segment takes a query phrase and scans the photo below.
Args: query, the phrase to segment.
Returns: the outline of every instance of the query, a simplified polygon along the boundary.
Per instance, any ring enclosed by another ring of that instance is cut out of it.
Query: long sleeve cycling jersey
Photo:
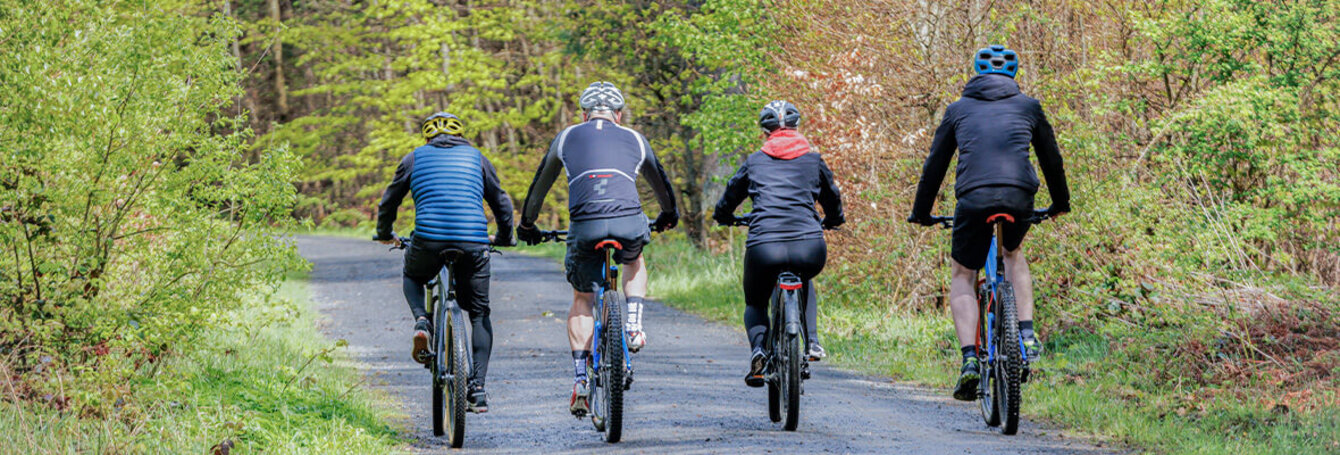
[[[1037,155],[1039,166],[1046,178],[1055,211],[1069,211],[1069,193],[1061,157],[1053,131],[1038,101],[1021,93],[1016,82],[1007,76],[989,74],[976,76],[965,86],[962,97],[947,108],[933,140],[929,155],[925,161],[913,208],[914,218],[929,217],[937,193],[957,148],[958,154],[955,190],[956,198],[977,188],[988,186],[1014,186],[1036,192],[1040,183],[1029,157],[1030,142]]]
[[[779,130],[772,134],[762,149],[749,155],[728,182],[721,198],[715,206],[713,219],[724,224],[734,220],[734,211],[746,197],[753,201],[749,226],[748,247],[770,242],[812,239],[823,239],[823,228],[837,227],[845,222],[840,192],[831,171],[819,154],[811,152],[808,142],[795,130]],[[821,223],[815,202],[824,208],[825,216]]]
[[[679,214],[669,179],[646,138],[638,132],[608,120],[596,118],[567,128],[553,140],[535,175],[522,208],[521,225],[532,225],[537,218],[545,196],[562,170],[567,175],[569,192],[569,213],[571,221],[579,221],[620,217],[641,213],[642,207],[635,180],[641,174],[654,192],[663,213]]]
[[[377,230],[378,239],[390,239],[398,208],[407,194],[412,194],[415,207],[415,235],[431,240],[490,243],[487,233],[487,222],[483,210],[483,202],[487,202],[498,226],[498,244],[511,244],[513,221],[513,206],[510,198],[501,186],[495,169],[489,160],[463,138],[440,134],[427,144],[416,149],[402,159],[379,204]]]

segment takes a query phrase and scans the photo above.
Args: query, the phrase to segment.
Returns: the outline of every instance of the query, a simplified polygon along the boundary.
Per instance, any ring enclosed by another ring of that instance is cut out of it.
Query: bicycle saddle
[[[448,248],[440,253],[441,257],[449,263],[453,263],[457,259],[467,254],[464,250],[457,248]]]
[[[620,242],[612,239],[605,239],[595,245],[594,250],[601,250],[607,247],[611,247],[616,250],[622,250],[622,246]]]

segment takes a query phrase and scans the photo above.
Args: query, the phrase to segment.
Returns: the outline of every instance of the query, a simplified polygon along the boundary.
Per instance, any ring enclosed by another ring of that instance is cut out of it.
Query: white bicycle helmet
[[[579,104],[582,109],[587,111],[602,110],[621,111],[625,105],[625,99],[623,95],[611,82],[599,81],[590,84],[582,93],[579,100]]]

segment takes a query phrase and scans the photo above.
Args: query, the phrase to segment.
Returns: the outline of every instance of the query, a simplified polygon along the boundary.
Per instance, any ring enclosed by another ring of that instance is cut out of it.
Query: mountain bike
[[[445,265],[431,281],[425,285],[427,293],[426,309],[431,318],[432,330],[427,358],[419,359],[432,374],[433,384],[431,389],[433,430],[435,436],[447,436],[450,447],[459,448],[463,446],[465,430],[465,415],[467,408],[466,389],[472,363],[472,352],[467,331],[470,324],[468,317],[457,303],[452,268],[457,260],[469,253],[453,248],[441,252]],[[397,237],[399,244],[393,248],[405,250],[411,245],[411,238]]]
[[[803,291],[804,281],[792,272],[783,272],[778,275],[777,283],[769,301],[769,322],[768,335],[764,341],[764,351],[767,358],[767,366],[764,378],[767,384],[768,409],[771,422],[783,422],[784,431],[795,431],[798,426],[800,407],[800,397],[803,393],[803,381],[809,377],[808,357],[805,352],[802,337],[806,333],[800,308],[803,299],[808,299],[808,294]],[[738,217],[730,226],[749,226],[749,217]]]
[[[601,281],[594,283],[594,300],[593,313],[595,318],[591,344],[592,353],[587,362],[587,374],[590,386],[589,408],[591,420],[596,430],[602,433],[604,440],[610,443],[619,442],[623,428],[624,391],[629,390],[633,381],[631,359],[627,346],[624,312],[627,307],[626,297],[620,290],[619,269],[613,254],[624,247],[614,239],[606,239],[597,243],[594,248],[603,253],[604,259]],[[541,231],[541,241],[565,241],[567,231]],[[576,415],[579,419],[585,415]]]
[[[1017,222],[1011,214],[999,213],[988,217],[986,222],[993,226],[994,233],[985,264],[984,278],[979,280],[977,296],[979,315],[977,326],[976,345],[979,358],[985,357],[979,364],[979,373],[978,400],[984,421],[989,426],[1002,428],[1002,434],[1012,435],[1017,433],[1022,395],[1022,384],[1027,381],[1031,366],[1020,333],[1013,285],[1004,273],[1003,242],[1004,224]],[[1046,210],[1036,210],[1031,217],[1023,222],[1036,224],[1051,218]],[[953,217],[933,217],[930,219],[945,228],[953,228]]]

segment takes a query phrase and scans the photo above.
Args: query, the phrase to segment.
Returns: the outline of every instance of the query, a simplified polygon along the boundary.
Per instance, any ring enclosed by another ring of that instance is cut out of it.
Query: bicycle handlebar
[[[568,234],[568,230],[554,230],[552,231],[540,231],[540,243],[552,241],[565,241]]]
[[[1038,224],[1052,218],[1052,216],[1047,209],[1035,209],[1032,216],[1023,221],[1030,224]],[[929,218],[934,224],[938,224],[943,228],[947,229],[954,227],[954,217],[950,216],[933,216]]]
[[[539,232],[540,236],[540,243],[543,243],[551,241],[565,241],[569,231],[567,230],[542,231]],[[656,230],[656,224],[653,222],[648,224],[649,229],[653,232],[660,232]]]
[[[402,237],[392,232],[392,236],[396,243],[387,251],[396,250],[404,250],[410,247],[412,243],[411,237]],[[490,244],[488,248],[489,253],[496,253],[502,255],[501,251],[495,248],[495,246]],[[381,241],[375,237],[374,237],[373,241]]]
[[[752,219],[752,213],[748,213],[743,216],[738,216],[734,217],[733,221],[726,223],[718,223],[719,225],[729,227],[737,227],[741,226],[746,227],[750,226]],[[841,229],[838,227],[823,227],[823,230],[834,231]]]

